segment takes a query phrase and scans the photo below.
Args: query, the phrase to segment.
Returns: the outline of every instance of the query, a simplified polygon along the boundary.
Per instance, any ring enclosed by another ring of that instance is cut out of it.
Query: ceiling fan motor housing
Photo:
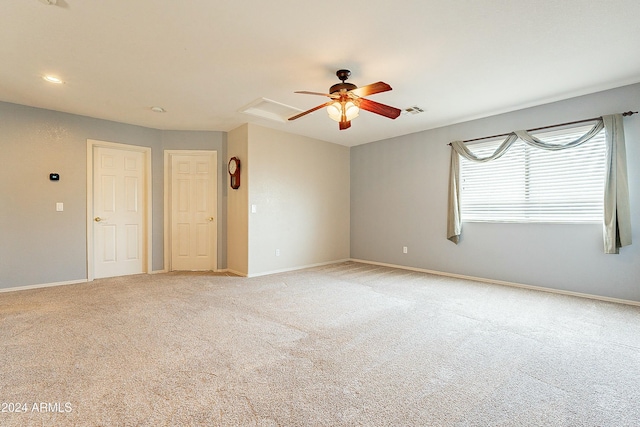
[[[336,76],[343,82],[349,78],[351,74],[350,70],[345,69],[341,69],[336,72]]]
[[[343,89],[346,91],[349,91],[357,88],[357,86],[353,84],[344,82],[349,78],[351,74],[350,70],[345,69],[341,69],[336,72],[336,76],[341,80],[341,83],[336,84],[330,87],[329,93],[334,94],[332,93],[338,92]]]
[[[329,92],[331,94],[338,92],[343,89],[346,91],[349,91],[357,88],[357,86],[353,84],[349,83],[342,82],[331,86]]]

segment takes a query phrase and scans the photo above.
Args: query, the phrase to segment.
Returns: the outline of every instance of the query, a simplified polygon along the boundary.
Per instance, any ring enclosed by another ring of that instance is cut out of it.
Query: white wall
[[[601,225],[595,224],[510,224],[464,223],[462,240],[457,246],[446,239],[447,192],[450,149],[446,144],[453,140],[468,139],[632,110],[638,111],[640,104],[640,84],[629,86],[563,101],[359,146],[351,148],[351,254],[352,258],[544,287],[640,302],[640,114],[625,118],[633,235],[633,246],[622,248],[620,255],[607,255],[603,253]],[[402,254],[402,246],[408,246],[408,254]]]
[[[229,132],[227,138],[227,156],[224,160],[225,164],[223,168],[225,177],[224,181],[228,196],[227,205],[227,266],[229,271],[242,275],[248,275],[248,255],[249,251],[248,240],[249,227],[248,220],[248,207],[249,179],[248,172],[250,164],[248,157],[248,125],[245,124]],[[239,158],[241,167],[240,178],[240,188],[231,190],[229,182],[228,162],[231,157]]]
[[[350,195],[349,151],[347,147],[249,124],[248,128],[249,152],[249,205],[255,205],[256,213],[249,213],[249,275],[256,275],[345,259],[349,258]],[[276,248],[281,252],[276,257]]]

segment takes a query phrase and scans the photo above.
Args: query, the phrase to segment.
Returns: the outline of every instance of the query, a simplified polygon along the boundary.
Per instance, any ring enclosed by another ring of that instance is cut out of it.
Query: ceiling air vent
[[[259,98],[240,109],[240,112],[271,120],[282,122],[286,122],[289,117],[293,116],[302,111],[302,110],[293,107],[265,98]]]
[[[403,111],[404,114],[410,114],[414,115],[416,114],[423,113],[425,110],[422,108],[418,106],[410,106],[412,107],[405,108]]]

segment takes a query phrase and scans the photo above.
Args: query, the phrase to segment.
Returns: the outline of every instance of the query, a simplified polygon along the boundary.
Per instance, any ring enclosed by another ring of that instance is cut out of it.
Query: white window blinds
[[[461,191],[461,221],[506,222],[602,222],[603,208],[606,151],[604,129],[594,137],[580,146],[567,150],[551,151],[532,147],[518,139],[501,158],[487,163],[477,163],[461,158],[460,165]],[[585,134],[594,125],[587,125],[537,133],[533,134],[546,143],[562,145]],[[493,153],[502,141],[493,140],[467,144],[468,148],[476,155],[480,157]]]

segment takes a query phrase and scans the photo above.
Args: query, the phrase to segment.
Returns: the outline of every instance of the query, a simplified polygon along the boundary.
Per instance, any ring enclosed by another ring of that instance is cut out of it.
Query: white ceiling
[[[246,121],[344,145],[351,146],[615,87],[640,81],[640,0],[587,1],[583,0],[354,0],[350,1],[326,0],[307,2],[288,0],[253,1],[187,0],[57,0],[57,5],[47,5],[41,0],[0,1],[0,100],[160,129],[229,131]],[[381,80],[391,85],[394,91],[372,95],[370,99],[403,109],[417,104],[427,111],[417,115],[402,115],[395,121],[363,111],[349,130],[340,131],[323,109],[292,122],[281,123],[237,112],[240,108],[262,97],[305,110],[325,102],[326,98],[293,93],[297,90],[325,92],[338,81],[334,72],[341,67],[352,70],[351,83],[361,86]],[[40,78],[45,74],[55,74],[65,81],[64,85],[51,85]],[[163,106],[167,113],[152,113],[150,106]]]

